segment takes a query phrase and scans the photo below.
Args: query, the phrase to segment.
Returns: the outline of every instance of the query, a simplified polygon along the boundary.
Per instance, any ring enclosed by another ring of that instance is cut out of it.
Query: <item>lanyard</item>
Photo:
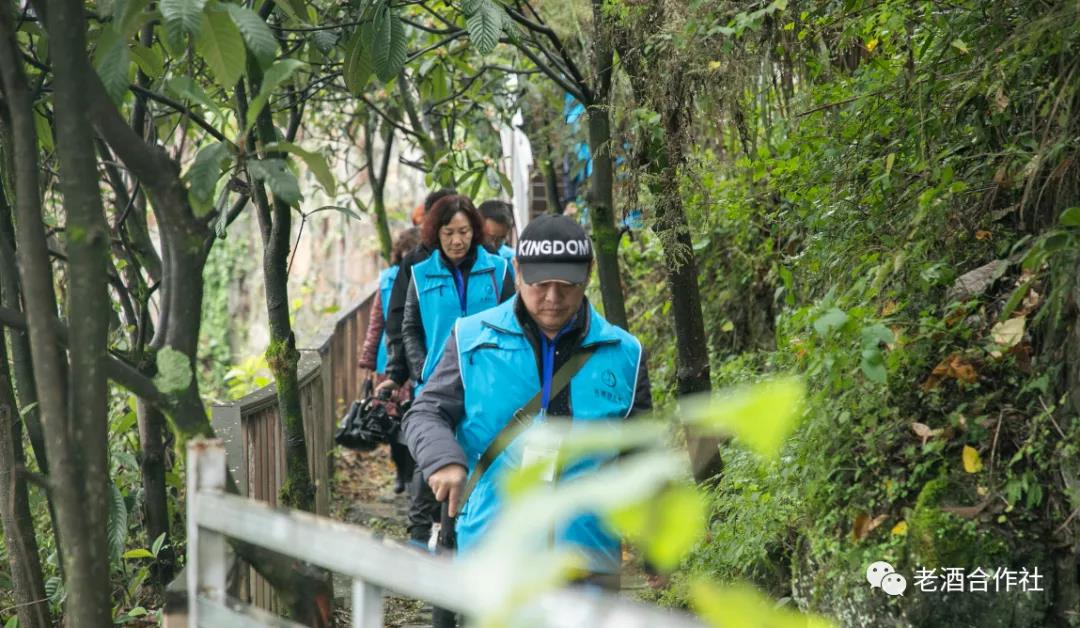
[[[549,340],[542,330],[539,334],[541,349],[542,371],[542,383],[541,414],[546,415],[549,404],[551,400],[550,397],[554,367],[556,347],[558,341],[570,328],[576,319],[576,315],[559,331],[554,339]]]
[[[465,283],[460,270],[457,266],[451,266],[450,269],[455,285],[460,305],[462,315],[466,315],[466,290]]]

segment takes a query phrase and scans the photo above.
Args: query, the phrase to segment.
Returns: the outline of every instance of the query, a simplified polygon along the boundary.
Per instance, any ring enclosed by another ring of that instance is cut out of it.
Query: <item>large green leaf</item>
[[[243,72],[246,60],[244,41],[240,31],[226,12],[217,10],[203,12],[201,31],[196,40],[196,49],[209,65],[218,84],[227,91],[232,90]]]
[[[258,61],[261,67],[266,67],[273,62],[278,50],[277,42],[272,31],[263,19],[253,11],[245,7],[233,4],[224,4],[232,20],[239,29],[248,48]]]
[[[491,52],[497,45],[504,29],[504,11],[494,0],[465,0],[462,5],[466,18],[466,25],[470,39],[481,55]]]
[[[697,426],[704,431],[732,435],[764,459],[773,459],[777,456],[784,441],[797,425],[802,415],[805,386],[800,379],[792,377],[782,377],[750,386],[731,389],[715,396],[701,395],[681,401],[684,422]]]
[[[391,14],[388,10],[389,34],[385,46],[381,45],[383,39],[381,33],[376,35],[376,40],[381,44],[374,49],[376,73],[379,79],[385,82],[395,78],[405,63],[407,48],[407,44],[403,21],[395,14]]]
[[[159,5],[166,31],[166,36],[169,41],[169,47],[174,50],[181,50],[184,33],[194,36],[199,33],[202,23],[201,16],[207,0],[161,0]]]
[[[158,389],[167,394],[176,393],[184,390],[190,385],[192,378],[192,372],[190,358],[183,353],[166,346],[157,353],[156,362],[158,373],[154,378],[154,382]]]
[[[142,12],[149,5],[149,0],[117,0],[113,7],[113,28],[120,34],[126,37],[134,34],[151,14]]]
[[[301,158],[309,169],[329,195],[334,196],[336,189],[336,181],[331,172],[325,157],[318,153],[310,151],[290,142],[276,142],[265,146],[265,151],[269,152],[282,151],[291,153]]]
[[[211,206],[216,185],[221,175],[224,160],[230,155],[227,146],[220,142],[215,142],[200,149],[194,161],[184,176],[190,187],[190,195],[197,214],[205,215]]]
[[[128,529],[128,512],[122,495],[116,485],[110,481],[109,486],[110,495],[107,526],[107,533],[110,558],[112,562],[120,562],[127,539]]]
[[[130,57],[128,48],[124,39],[118,35],[111,29],[105,29],[100,35],[94,57],[94,65],[111,99],[115,102],[121,102],[129,86],[128,73],[130,65]]]
[[[298,203],[302,198],[298,182],[295,176],[287,167],[286,162],[282,159],[266,159],[264,160],[248,160],[247,165],[248,171],[254,178],[267,184],[275,197],[290,205]]]
[[[289,79],[296,70],[304,66],[303,62],[296,59],[287,58],[275,62],[265,73],[258,93],[249,104],[245,126],[245,131],[253,126],[259,114],[268,101],[272,93],[284,82]]]
[[[208,110],[216,113],[220,115],[220,110],[217,104],[210,99],[199,84],[190,77],[186,76],[180,76],[172,78],[166,80],[165,85],[167,90],[184,100],[199,104]]]
[[[142,72],[152,79],[157,79],[161,77],[164,71],[163,61],[160,55],[155,49],[144,46],[139,43],[134,43],[130,48],[130,52],[132,57]]]
[[[361,95],[364,89],[374,71],[374,62],[371,43],[373,38],[371,23],[365,23],[356,29],[346,46],[345,51],[343,74],[346,86],[353,95]]]

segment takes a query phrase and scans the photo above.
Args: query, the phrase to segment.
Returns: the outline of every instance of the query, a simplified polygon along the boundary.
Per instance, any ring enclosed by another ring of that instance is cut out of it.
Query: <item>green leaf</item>
[[[127,539],[128,529],[128,514],[122,494],[114,483],[110,481],[109,488],[110,496],[107,525],[107,533],[110,556],[113,562],[119,562]]]
[[[865,376],[870,380],[879,384],[884,384],[887,379],[887,371],[885,367],[882,352],[876,347],[871,348],[867,348],[862,351],[862,358],[860,364],[860,368]]]
[[[831,331],[840,327],[848,320],[847,314],[838,308],[832,308],[816,319],[813,324],[814,328],[820,335],[824,336],[828,335]]]
[[[152,79],[157,79],[161,77],[164,71],[163,66],[163,60],[158,52],[139,43],[134,43],[130,48],[130,52],[132,57],[142,72]]]
[[[217,183],[220,178],[224,160],[230,156],[227,146],[219,141],[202,147],[197,154],[195,159],[184,176],[189,185],[189,191],[197,214],[201,216],[206,214],[213,200],[213,196]]]
[[[123,553],[122,557],[125,559],[152,558],[154,558],[154,554],[153,554],[148,550],[144,548],[138,548]]]
[[[704,536],[706,519],[706,508],[701,497],[693,487],[681,484],[666,490],[660,495],[614,511],[610,515],[610,521],[623,535],[643,545],[647,557],[651,563],[661,570],[666,572],[674,570]]]
[[[120,34],[126,38],[138,31],[145,21],[149,14],[142,11],[149,5],[149,0],[118,0],[113,7],[113,28]]]
[[[248,171],[254,178],[267,184],[275,197],[290,205],[298,204],[302,197],[296,177],[287,167],[285,161],[281,159],[267,159],[263,160],[248,160],[247,165]]]
[[[154,379],[154,383],[162,392],[167,394],[179,392],[188,388],[192,380],[191,359],[183,353],[166,346],[157,353],[156,362],[158,373]]]
[[[198,35],[202,24],[202,13],[207,0],[161,0],[159,5],[166,31],[166,36],[169,41],[169,47],[177,51],[183,47],[183,34],[194,36]]]
[[[264,147],[267,152],[284,151],[295,155],[301,158],[309,169],[315,176],[328,195],[333,196],[336,191],[336,182],[323,155],[319,153],[307,150],[295,144],[288,142],[275,142]]]
[[[470,39],[481,54],[487,54],[493,50],[499,42],[504,26],[504,14],[502,8],[492,0],[465,0],[462,5],[466,18],[466,25]]]
[[[878,323],[864,327],[861,332],[861,339],[863,348],[878,348],[881,343],[890,344],[894,343],[895,339],[893,332],[889,328],[882,324]]]
[[[707,580],[699,580],[690,586],[690,598],[695,611],[705,620],[707,625],[716,627],[745,626],[777,628],[831,628],[834,624],[826,618],[810,615],[804,615],[790,608],[780,607],[772,600],[748,585],[742,584],[727,585],[722,588]]]
[[[165,531],[158,535],[158,536],[153,543],[150,551],[154,557],[158,556],[165,545],[165,541],[167,533]]]
[[[240,31],[226,12],[211,10],[203,13],[201,31],[196,40],[196,49],[210,67],[217,83],[227,91],[231,91],[243,72],[246,60],[244,41]]]
[[[371,44],[373,37],[371,23],[366,23],[356,29],[346,46],[344,60],[343,74],[346,86],[351,93],[356,96],[361,95],[374,70],[374,63]]]
[[[94,56],[94,65],[110,98],[116,103],[121,102],[129,87],[128,72],[130,65],[129,50],[123,38],[119,36],[111,29],[106,29],[101,33]]]
[[[252,10],[235,4],[224,4],[230,17],[241,33],[248,48],[259,62],[260,67],[265,68],[272,63],[278,51],[278,45],[273,33],[264,20]]]
[[[1073,227],[1080,226],[1080,207],[1071,207],[1060,213],[1059,221],[1062,226]]]
[[[290,58],[280,60],[274,63],[265,73],[258,93],[249,105],[245,127],[245,131],[253,126],[259,114],[268,101],[273,92],[284,82],[289,79],[294,72],[305,65],[302,61]]]
[[[762,457],[769,459],[777,457],[782,443],[794,429],[802,413],[805,386],[799,378],[787,377],[767,381],[748,387],[736,388],[711,398],[707,395],[686,401],[683,417],[684,422],[709,431],[733,435]]]
[[[375,56],[374,63],[378,78],[384,82],[389,81],[396,77],[405,63],[407,48],[407,42],[403,23],[397,15],[386,12],[389,16],[389,36],[385,47],[376,47],[374,51]],[[375,39],[382,41],[381,33]]]

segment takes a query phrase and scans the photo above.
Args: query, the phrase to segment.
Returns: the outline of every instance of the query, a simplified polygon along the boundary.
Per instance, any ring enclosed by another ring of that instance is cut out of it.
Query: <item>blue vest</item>
[[[511,261],[515,255],[515,250],[504,243],[497,252],[500,257],[506,260],[508,268],[512,278],[514,277],[514,270]]]
[[[413,266],[413,279],[418,299],[425,337],[426,359],[421,372],[422,381],[415,384],[414,393],[418,394],[441,358],[445,344],[456,320],[464,316],[478,313],[498,305],[502,297],[501,292],[507,270],[507,262],[500,257],[488,253],[481,245],[476,250],[476,258],[467,278],[463,278],[467,282],[465,307],[462,308],[454,278],[450,269],[446,267],[438,250],[434,251],[429,258]]]
[[[385,374],[387,359],[387,352],[385,328],[385,321],[387,317],[389,309],[389,301],[394,283],[400,268],[397,264],[382,271],[379,276],[379,289],[381,306],[384,323],[384,329],[379,341],[376,360],[376,373],[381,374]]]
[[[541,388],[535,353],[514,312],[516,296],[496,308],[459,320],[455,331],[464,396],[465,415],[458,423],[456,436],[465,453],[470,473],[483,452],[516,410],[525,404]],[[582,346],[598,346],[594,353],[570,382],[570,404],[574,422],[620,421],[628,415],[633,405],[642,350],[635,336],[605,321],[590,305],[588,329]],[[520,446],[510,445],[491,465],[479,481],[456,521],[458,551],[468,552],[498,515],[503,497],[502,475],[520,465]],[[617,573],[621,562],[620,541],[595,514],[583,514],[560,525],[555,531],[555,543],[583,552],[591,570],[604,573]],[[587,458],[571,462],[560,474],[560,480],[571,479],[595,469],[611,456]]]

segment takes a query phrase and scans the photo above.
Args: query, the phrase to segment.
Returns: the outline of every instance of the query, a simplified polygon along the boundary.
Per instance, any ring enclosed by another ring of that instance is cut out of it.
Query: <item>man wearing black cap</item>
[[[605,321],[584,297],[593,261],[592,243],[580,225],[565,216],[543,215],[531,222],[521,234],[515,257],[517,296],[497,307],[458,320],[443,357],[404,419],[405,438],[437,500],[448,502],[450,516],[457,516],[458,551],[466,554],[483,535],[502,506],[500,477],[518,464],[518,457],[500,446],[520,430],[549,416],[573,417],[573,421],[617,421],[651,408],[650,388],[641,344],[631,334]],[[566,522],[555,532],[554,543],[580,553],[594,581],[604,586],[617,587],[621,553],[620,542],[596,516],[586,513]],[[604,461],[595,458],[573,462],[545,479],[556,482],[592,472]]]

